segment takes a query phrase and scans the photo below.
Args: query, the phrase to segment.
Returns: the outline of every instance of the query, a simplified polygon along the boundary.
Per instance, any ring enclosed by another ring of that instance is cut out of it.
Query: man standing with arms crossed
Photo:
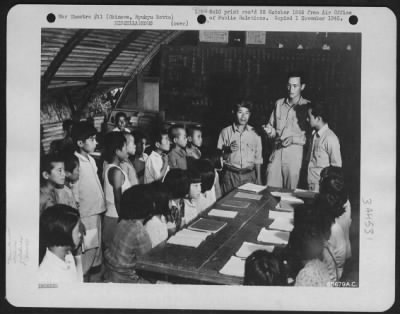
[[[288,81],[287,85],[288,97],[277,100],[275,106],[268,123],[263,126],[268,138],[274,140],[274,147],[269,162],[267,170],[267,186],[284,188],[293,190],[297,187],[299,180],[303,157],[303,147],[306,142],[305,128],[306,124],[307,105],[309,101],[303,98],[301,94],[305,87],[304,76],[298,72],[293,72],[288,75]]]

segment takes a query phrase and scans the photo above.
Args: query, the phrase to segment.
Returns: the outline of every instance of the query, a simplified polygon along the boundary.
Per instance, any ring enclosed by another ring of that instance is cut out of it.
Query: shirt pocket
[[[322,146],[318,146],[315,150],[315,156],[314,154],[316,166],[319,167],[324,167],[329,166],[329,157],[326,151],[325,150]]]

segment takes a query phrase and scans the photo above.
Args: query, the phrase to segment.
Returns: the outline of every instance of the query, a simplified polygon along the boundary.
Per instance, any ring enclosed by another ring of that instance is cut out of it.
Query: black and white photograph
[[[289,296],[329,296],[331,291],[340,295],[366,293],[365,279],[371,251],[383,241],[377,234],[388,230],[385,252],[394,241],[394,207],[381,214],[369,185],[379,190],[383,174],[393,172],[386,180],[395,181],[393,141],[382,147],[384,165],[372,163],[380,158],[376,130],[367,120],[387,129],[388,141],[394,140],[391,122],[369,114],[372,104],[384,110],[384,104],[370,102],[380,97],[387,77],[378,86],[367,82],[380,79],[366,74],[365,46],[379,45],[379,39],[371,36],[365,27],[351,29],[366,12],[360,9],[359,18],[350,9],[239,7],[180,8],[180,16],[170,7],[163,10],[109,10],[102,8],[87,15],[74,6],[58,12],[55,5],[35,28],[36,40],[40,37],[33,54],[37,77],[30,87],[33,95],[36,111],[29,139],[35,177],[30,179],[29,195],[36,195],[30,201],[15,200],[29,204],[29,214],[23,225],[29,224],[30,237],[17,236],[14,220],[7,222],[8,264],[29,264],[34,271],[31,286],[39,291],[41,306],[65,304],[64,300],[44,297],[60,291],[83,291],[89,295],[97,291],[111,295],[139,290],[142,297],[162,291],[190,291],[194,300],[199,290],[212,294],[214,302],[204,308],[231,308],[227,299],[216,305],[214,300],[234,298],[242,292],[254,299],[273,291],[275,300],[266,306],[264,300],[247,308],[294,309],[295,299],[287,308],[276,305],[281,290]],[[275,25],[289,23],[347,23],[345,27],[285,27]],[[76,306],[105,306],[107,298],[85,305],[85,296]],[[394,206],[394,186],[386,190],[385,201]],[[196,19],[187,29],[185,12],[189,11]],[[265,19],[274,19],[274,27],[262,28]],[[317,302],[308,309],[333,309]],[[172,27],[156,27],[159,20],[171,23]],[[214,294],[229,285],[233,293]],[[383,268],[377,258],[370,271]],[[191,308],[189,299],[182,305],[175,303],[178,308]],[[217,20],[225,24],[201,28]],[[112,21],[114,26],[102,26],[101,21]],[[148,299],[145,307],[158,307]],[[386,58],[381,50],[376,62]],[[387,115],[396,105],[389,103]],[[86,18],[89,26],[81,27]],[[372,156],[367,164],[366,153]]]

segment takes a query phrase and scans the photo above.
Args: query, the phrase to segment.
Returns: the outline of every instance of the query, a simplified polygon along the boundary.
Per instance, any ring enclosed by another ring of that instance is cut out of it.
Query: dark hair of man
[[[239,102],[234,104],[232,110],[235,115],[239,110],[241,108],[246,108],[250,111],[248,112],[252,112],[253,108],[253,103],[251,101],[245,100],[243,100]]]
[[[67,119],[63,121],[62,125],[63,131],[67,131],[71,125],[72,127],[74,123],[72,119]]]
[[[189,192],[190,187],[190,183],[188,174],[187,170],[183,170],[178,168],[175,168],[168,171],[164,179],[164,183],[168,190],[170,195],[170,199],[175,199],[184,198]]]
[[[49,207],[41,214],[40,219],[40,235],[42,243],[47,247],[60,246],[69,246],[73,249],[74,245],[72,235],[72,231],[77,224],[79,220],[80,216],[78,210],[66,205],[58,204],[53,206]]]
[[[290,71],[292,72],[288,72],[287,76],[287,80],[289,80],[291,78],[299,77],[300,79],[300,84],[305,84],[306,82],[306,77],[304,72],[302,71]]]
[[[110,163],[112,162],[115,156],[117,150],[122,150],[123,147],[126,143],[126,139],[123,133],[121,132],[110,132],[105,135],[104,140],[104,147],[103,156],[104,160]]]
[[[319,117],[324,121],[322,122],[328,123],[329,121],[329,110],[328,106],[325,102],[321,102],[320,101],[316,102],[308,103],[307,108],[312,110],[311,111],[311,112],[314,117]]]
[[[265,250],[257,250],[247,257],[245,264],[244,285],[274,286],[283,286],[287,285],[287,277],[285,267],[282,260],[276,255]]]

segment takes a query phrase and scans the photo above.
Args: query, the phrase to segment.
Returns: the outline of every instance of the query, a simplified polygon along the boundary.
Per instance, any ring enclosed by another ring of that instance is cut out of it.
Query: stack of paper
[[[232,218],[236,217],[236,216],[238,212],[236,211],[232,211],[216,209],[212,209],[208,214],[210,216],[214,216],[228,218]]]
[[[268,228],[272,229],[291,232],[292,231],[294,227],[290,220],[288,219],[283,218],[279,217],[281,218],[276,218],[271,224]]]
[[[262,195],[259,195],[252,193],[239,192],[241,191],[237,192],[234,196],[236,198],[243,198],[256,200],[260,200],[262,197]]]
[[[246,258],[254,252],[258,250],[265,250],[269,252],[272,252],[274,248],[274,246],[272,245],[264,245],[247,242],[243,242],[242,246],[240,248],[236,253],[236,256],[242,258]]]
[[[288,242],[290,233],[288,232],[272,230],[267,230],[269,229],[262,228],[257,238],[257,241],[268,243],[270,243],[280,245],[286,245]]]
[[[239,277],[244,277],[245,260],[237,257],[236,256],[232,256],[224,266],[219,272],[222,274],[227,275]]]
[[[189,226],[188,229],[196,231],[208,232],[209,233],[216,233],[222,229],[227,223],[222,221],[214,220],[210,219],[200,218]]]
[[[309,190],[299,189],[295,189],[294,194],[295,196],[303,198],[311,198],[311,199],[315,198],[315,197],[317,193]]]
[[[210,233],[194,231],[186,229],[182,229],[182,230],[178,232],[174,235],[168,239],[167,243],[171,244],[180,245],[184,246],[197,247],[207,238]]]
[[[293,220],[294,216],[293,212],[285,212],[270,210],[269,213],[269,219],[273,219],[272,220],[279,218],[283,218],[289,220]]]
[[[267,188],[267,186],[259,185],[252,183],[247,183],[238,187],[238,189],[243,191],[255,193],[259,193]]]

